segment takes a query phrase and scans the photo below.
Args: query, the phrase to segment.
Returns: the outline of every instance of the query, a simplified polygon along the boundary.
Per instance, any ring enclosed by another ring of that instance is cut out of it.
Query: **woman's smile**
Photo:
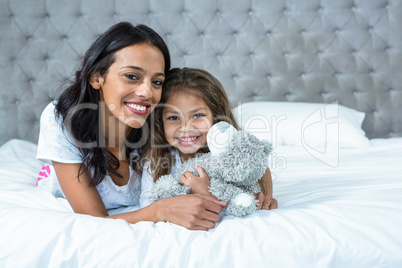
[[[125,102],[125,104],[130,111],[134,113],[139,115],[143,115],[147,114],[151,107],[151,104],[139,102]]]

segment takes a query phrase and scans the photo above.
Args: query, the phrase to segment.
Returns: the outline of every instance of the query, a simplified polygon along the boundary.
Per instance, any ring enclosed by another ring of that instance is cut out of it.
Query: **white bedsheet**
[[[188,230],[170,223],[141,222],[137,224],[129,224],[122,220],[103,219],[73,213],[65,199],[56,199],[51,195],[35,187],[35,181],[41,165],[35,159],[36,145],[20,140],[11,140],[0,148],[0,267],[388,267],[402,267],[402,138],[384,140],[373,140],[370,148],[349,150],[343,149],[339,151],[339,162],[333,167],[315,158],[304,149],[293,147],[280,147],[276,149],[272,169],[274,176],[274,195],[279,203],[279,209],[271,211],[261,211],[242,219],[226,216],[214,229],[207,232]]]

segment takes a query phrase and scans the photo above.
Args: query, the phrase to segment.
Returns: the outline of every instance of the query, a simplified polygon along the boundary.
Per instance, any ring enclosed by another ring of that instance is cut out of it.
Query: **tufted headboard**
[[[402,136],[402,0],[183,0],[0,0],[0,145],[12,138],[17,138],[37,142],[40,115],[45,106],[60,93],[60,86],[72,76],[84,52],[98,35],[116,22],[127,21],[149,25],[165,38],[171,52],[173,66],[185,66],[203,68],[211,72],[223,83],[234,106],[241,102],[269,100],[273,101],[339,103],[367,113],[363,126],[369,138]]]

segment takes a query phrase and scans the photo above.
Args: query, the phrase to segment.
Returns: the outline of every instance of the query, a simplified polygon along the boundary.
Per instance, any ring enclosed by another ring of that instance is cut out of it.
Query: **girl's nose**
[[[183,123],[181,126],[180,130],[181,132],[185,132],[189,131],[194,130],[193,121],[191,120],[186,120],[188,121],[184,122]]]

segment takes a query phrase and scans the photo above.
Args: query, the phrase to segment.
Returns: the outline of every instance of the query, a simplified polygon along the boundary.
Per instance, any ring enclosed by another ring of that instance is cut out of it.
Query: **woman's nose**
[[[140,98],[149,99],[153,96],[152,85],[151,81],[143,81],[139,86],[136,91],[136,95],[140,97]]]

